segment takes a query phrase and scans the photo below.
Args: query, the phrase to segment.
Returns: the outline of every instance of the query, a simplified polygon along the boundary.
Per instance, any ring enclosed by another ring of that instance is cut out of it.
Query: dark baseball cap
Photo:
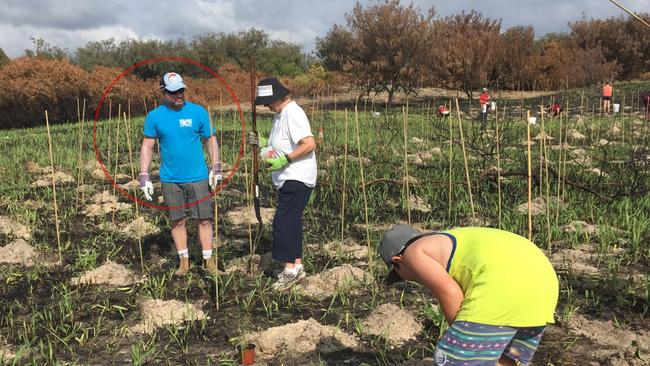
[[[389,274],[386,281],[388,285],[402,280],[393,269],[392,258],[403,253],[407,246],[418,239],[426,235],[415,229],[405,224],[400,224],[395,226],[384,234],[380,244],[380,254],[382,259],[388,267]]]
[[[280,100],[290,94],[290,92],[277,78],[273,77],[269,77],[261,80],[258,84],[255,102],[256,105],[266,105],[278,100]]]

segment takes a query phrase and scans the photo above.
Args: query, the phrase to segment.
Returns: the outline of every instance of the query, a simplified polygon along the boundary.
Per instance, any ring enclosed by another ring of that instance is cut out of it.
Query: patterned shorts
[[[530,363],[541,339],[545,326],[531,327],[518,327],[496,326],[464,321],[456,321],[447,330],[437,345],[434,360],[436,365],[454,366],[459,365],[477,366],[481,365],[495,365],[503,354],[519,364],[526,364]]]
[[[162,191],[165,205],[169,207],[177,207],[169,209],[170,221],[176,221],[185,217],[188,210],[192,219],[211,219],[213,216],[213,209],[211,198],[198,203],[198,201],[210,195],[209,185],[207,179],[202,181],[187,183],[176,183],[162,182]]]

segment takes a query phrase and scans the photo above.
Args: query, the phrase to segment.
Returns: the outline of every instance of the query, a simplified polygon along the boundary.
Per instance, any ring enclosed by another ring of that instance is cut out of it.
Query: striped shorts
[[[434,360],[436,365],[454,366],[459,365],[477,366],[481,365],[495,365],[502,355],[506,356],[520,364],[526,364],[530,363],[541,339],[545,326],[531,327],[513,327],[488,325],[465,321],[455,321],[446,331],[436,347]]]

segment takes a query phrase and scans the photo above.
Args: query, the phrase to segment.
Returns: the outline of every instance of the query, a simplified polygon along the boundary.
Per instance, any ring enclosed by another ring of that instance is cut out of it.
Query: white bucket
[[[494,102],[491,102],[490,106],[491,110],[495,110],[496,108],[496,102],[492,101]]]
[[[528,123],[532,125],[536,124],[536,117],[528,117]]]
[[[613,111],[614,113],[618,113],[620,109],[620,104],[613,104]]]

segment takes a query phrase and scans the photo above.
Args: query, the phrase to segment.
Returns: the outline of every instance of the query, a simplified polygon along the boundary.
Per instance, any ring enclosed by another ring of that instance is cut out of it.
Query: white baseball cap
[[[173,72],[167,72],[160,81],[160,88],[163,89],[163,88],[171,92],[174,92],[178,90],[186,87],[180,74]]]

